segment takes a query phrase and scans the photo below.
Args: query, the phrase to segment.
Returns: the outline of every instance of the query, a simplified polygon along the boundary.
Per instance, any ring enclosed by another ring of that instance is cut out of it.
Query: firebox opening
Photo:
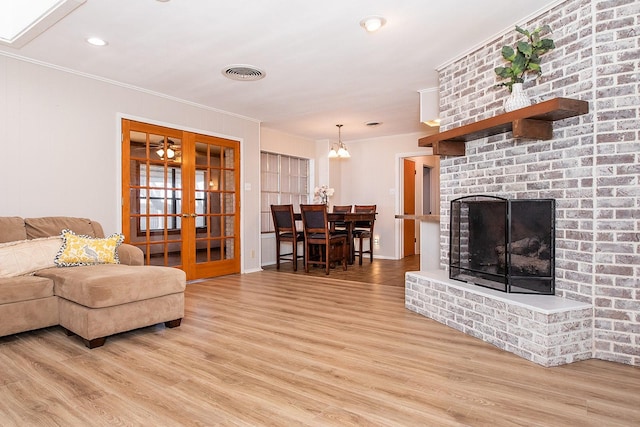
[[[450,228],[449,274],[450,278],[506,292],[521,293],[548,294],[553,295],[555,291],[554,252],[555,238],[555,201],[551,199],[534,199],[512,200],[491,196],[468,196],[452,200],[451,205]]]

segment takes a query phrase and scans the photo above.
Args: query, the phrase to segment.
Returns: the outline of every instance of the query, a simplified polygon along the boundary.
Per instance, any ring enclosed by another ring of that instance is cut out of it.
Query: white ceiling
[[[20,49],[0,46],[0,51],[130,85],[262,121],[264,126],[312,139],[337,139],[336,124],[343,123],[342,137],[345,141],[398,134],[429,131],[429,127],[419,122],[419,90],[438,86],[435,68],[520,23],[524,19],[558,1],[505,0],[270,0],[219,1],[215,0],[87,0],[84,4]],[[251,82],[229,80],[220,71],[230,64],[250,64],[266,71],[266,79]],[[388,23],[376,33],[366,33],[358,24],[367,15],[382,15]],[[110,43],[105,47],[94,47],[84,41],[89,36],[100,36]],[[382,122],[382,126],[366,127],[365,122]]]

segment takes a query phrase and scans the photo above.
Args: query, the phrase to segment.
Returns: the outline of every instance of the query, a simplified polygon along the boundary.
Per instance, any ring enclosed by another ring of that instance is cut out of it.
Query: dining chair
[[[354,225],[354,232],[353,230],[354,242],[358,239],[358,248],[354,255],[359,257],[359,265],[362,265],[363,254],[369,253],[371,263],[373,260],[373,234],[375,219],[368,221],[356,221]],[[355,205],[354,212],[359,213],[375,213],[377,206],[375,205]],[[368,238],[368,250],[363,250],[363,241]]]
[[[328,221],[326,204],[301,204],[300,207],[304,233],[305,247],[305,272],[309,273],[309,264],[315,264],[324,265],[326,270],[326,274],[329,274],[331,264],[335,262],[341,261],[343,266],[343,270],[347,270],[347,242],[345,234],[335,233],[331,233]],[[312,252],[312,247],[317,250]]]
[[[342,221],[335,221],[330,223],[331,232],[339,232],[345,235],[348,231],[346,222]],[[350,213],[352,210],[352,205],[333,205],[333,213]]]
[[[304,246],[303,249],[303,255],[298,255],[298,243],[304,241],[304,233],[296,230],[294,215],[293,205],[290,204],[286,205],[271,205],[272,216],[275,230],[276,244],[276,261],[277,269],[280,270],[280,260],[291,260],[293,264],[293,271],[297,271],[297,262],[299,258],[304,258]],[[292,247],[292,251],[288,253],[281,253],[283,242],[290,243]]]

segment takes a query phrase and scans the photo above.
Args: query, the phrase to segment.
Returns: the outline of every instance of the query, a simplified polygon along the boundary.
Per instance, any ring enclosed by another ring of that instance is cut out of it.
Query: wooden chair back
[[[364,254],[368,253],[370,258],[371,263],[373,260],[373,233],[375,221],[375,218],[369,221],[357,221],[354,225],[354,239],[358,239],[358,247],[355,253],[359,258],[359,264],[362,265],[362,259]],[[359,213],[375,213],[377,206],[375,205],[355,205],[354,212]],[[363,244],[363,239],[368,239],[369,249],[364,251]]]
[[[330,269],[330,264],[333,262],[342,261],[344,271],[347,267],[347,247],[346,236],[342,234],[331,233],[329,227],[326,204],[301,204],[300,207],[304,233],[305,245],[305,271],[308,272],[309,264],[315,264],[324,265],[328,276]],[[311,251],[311,246],[315,246],[317,250],[315,253]]]
[[[276,234],[276,238],[280,234],[289,232],[294,234],[296,231],[296,227],[295,223],[293,205],[289,204],[287,205],[271,205],[271,209],[274,226]]]
[[[324,239],[328,234],[328,222],[326,205],[322,204],[312,204],[306,205],[304,204],[300,206],[305,238],[320,238]]]
[[[354,212],[359,213],[375,213],[378,205],[355,205]],[[354,224],[356,228],[373,228],[374,223],[375,219],[371,221],[358,221]]]
[[[299,255],[297,250],[298,242],[302,242],[304,238],[303,232],[297,232],[294,214],[293,205],[289,204],[285,205],[271,205],[271,209],[275,232],[276,242],[276,259],[277,269],[280,269],[280,260],[291,260],[293,264],[293,270],[297,272],[297,260],[304,257],[304,251],[303,255]],[[281,246],[283,242],[291,243],[293,249],[288,253],[281,253]]]
[[[333,208],[333,212],[338,213],[350,213],[352,210],[352,205],[334,205]]]
[[[331,230],[333,232],[339,231],[342,232],[347,232],[347,224],[343,221],[335,221],[330,224]],[[333,213],[350,213],[352,210],[352,205],[333,205]]]

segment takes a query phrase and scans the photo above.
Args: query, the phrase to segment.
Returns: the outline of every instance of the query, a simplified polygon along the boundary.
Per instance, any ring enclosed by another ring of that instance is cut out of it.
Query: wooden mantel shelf
[[[432,147],[434,155],[460,156],[465,155],[465,142],[511,131],[514,138],[522,138],[544,140],[552,139],[552,122],[588,113],[589,109],[588,102],[566,98],[555,98],[537,104],[463,126],[425,137],[419,139],[418,146],[423,147]]]

